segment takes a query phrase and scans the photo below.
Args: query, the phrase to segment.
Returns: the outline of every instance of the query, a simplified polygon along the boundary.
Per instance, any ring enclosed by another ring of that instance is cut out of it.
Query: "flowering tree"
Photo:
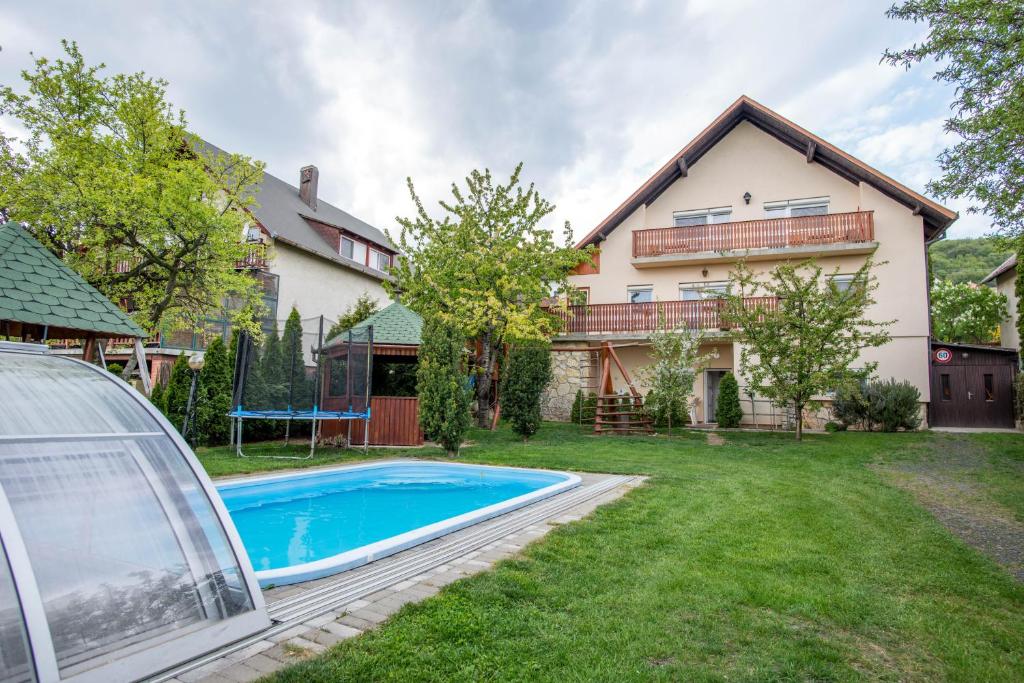
[[[702,354],[699,349],[704,340],[703,331],[683,326],[669,329],[663,313],[659,310],[659,323],[657,329],[648,337],[654,362],[641,370],[641,376],[650,389],[647,399],[647,406],[654,414],[666,416],[669,433],[671,433],[673,414],[683,414],[688,398],[692,394],[697,372],[707,365],[711,359],[717,357],[716,352]]]
[[[992,288],[968,283],[955,283],[948,281],[938,281],[933,286],[931,293],[931,300],[933,331],[934,336],[941,341],[979,343],[991,342],[997,340],[999,324],[1007,318],[1007,297]]]
[[[802,411],[814,398],[834,389],[854,377],[869,377],[878,363],[862,362],[859,369],[852,368],[863,349],[883,345],[891,339],[886,330],[891,323],[874,321],[867,315],[877,283],[871,273],[872,262],[870,258],[854,274],[848,287],[842,288],[812,260],[794,264],[787,262],[771,270],[766,277],[757,276],[741,261],[731,275],[733,290],[728,296],[724,318],[743,336],[740,365],[751,389],[781,405],[792,407],[796,416],[796,439],[802,439]],[[758,303],[752,306],[744,299],[755,296],[778,304]]]

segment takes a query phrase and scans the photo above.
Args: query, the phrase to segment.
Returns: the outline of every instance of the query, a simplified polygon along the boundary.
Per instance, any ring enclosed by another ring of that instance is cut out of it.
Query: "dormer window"
[[[345,257],[362,264],[366,264],[367,247],[364,243],[356,241],[342,235],[340,246],[340,254]]]
[[[764,203],[765,218],[783,218],[820,215],[825,215],[829,213],[829,197],[824,197],[768,202]]]
[[[370,251],[370,267],[383,272],[388,272],[391,265],[391,259],[388,254],[372,249]]]
[[[731,218],[731,207],[719,207],[698,210],[678,211],[673,213],[673,220],[676,227],[694,226],[701,225],[725,223],[730,222]]]

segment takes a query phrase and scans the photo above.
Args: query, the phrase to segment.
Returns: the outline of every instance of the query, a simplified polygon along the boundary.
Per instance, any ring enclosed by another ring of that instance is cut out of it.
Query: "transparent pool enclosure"
[[[47,353],[42,346],[0,342],[0,681],[128,681],[146,677],[268,627],[270,622],[251,565],[229,516],[208,477],[180,436],[148,401],[125,383],[98,367]]]

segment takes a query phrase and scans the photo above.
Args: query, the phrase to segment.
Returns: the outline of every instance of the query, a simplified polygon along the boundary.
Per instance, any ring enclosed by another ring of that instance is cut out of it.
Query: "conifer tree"
[[[418,360],[417,377],[417,391],[420,401],[420,423],[426,437],[439,443],[451,457],[458,454],[461,443],[470,422],[469,395],[464,366],[465,338],[454,328],[435,317],[428,317],[424,322]]]
[[[228,361],[228,355],[222,337],[216,336],[207,347],[205,354],[205,365],[199,376],[199,388],[197,392],[198,440],[208,445],[219,445],[227,443],[229,435],[229,420],[226,415],[231,408],[231,367]]]
[[[715,418],[719,426],[725,428],[734,428],[739,426],[742,418],[742,410],[739,397],[739,385],[733,373],[728,371],[722,378],[720,383]]]
[[[511,423],[514,431],[526,440],[538,431],[541,421],[541,411],[540,402],[541,396],[551,377],[551,353],[549,344],[540,342],[519,343],[510,351],[507,368],[503,368],[501,395],[501,402],[504,415]]]
[[[192,378],[192,371],[188,365],[188,357],[181,353],[173,364],[166,392],[166,406],[165,415],[176,429],[181,430],[185,415]]]

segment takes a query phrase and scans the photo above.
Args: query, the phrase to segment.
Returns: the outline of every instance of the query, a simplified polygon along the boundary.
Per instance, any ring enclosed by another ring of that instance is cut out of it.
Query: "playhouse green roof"
[[[420,345],[423,321],[422,317],[402,304],[395,302],[356,325],[351,329],[358,330],[373,326],[373,345]],[[338,335],[327,342],[326,346],[331,346],[342,342],[346,337]]]
[[[146,337],[145,332],[125,313],[30,235],[18,223],[10,222],[0,226],[0,320],[6,320],[81,331],[114,337]]]

